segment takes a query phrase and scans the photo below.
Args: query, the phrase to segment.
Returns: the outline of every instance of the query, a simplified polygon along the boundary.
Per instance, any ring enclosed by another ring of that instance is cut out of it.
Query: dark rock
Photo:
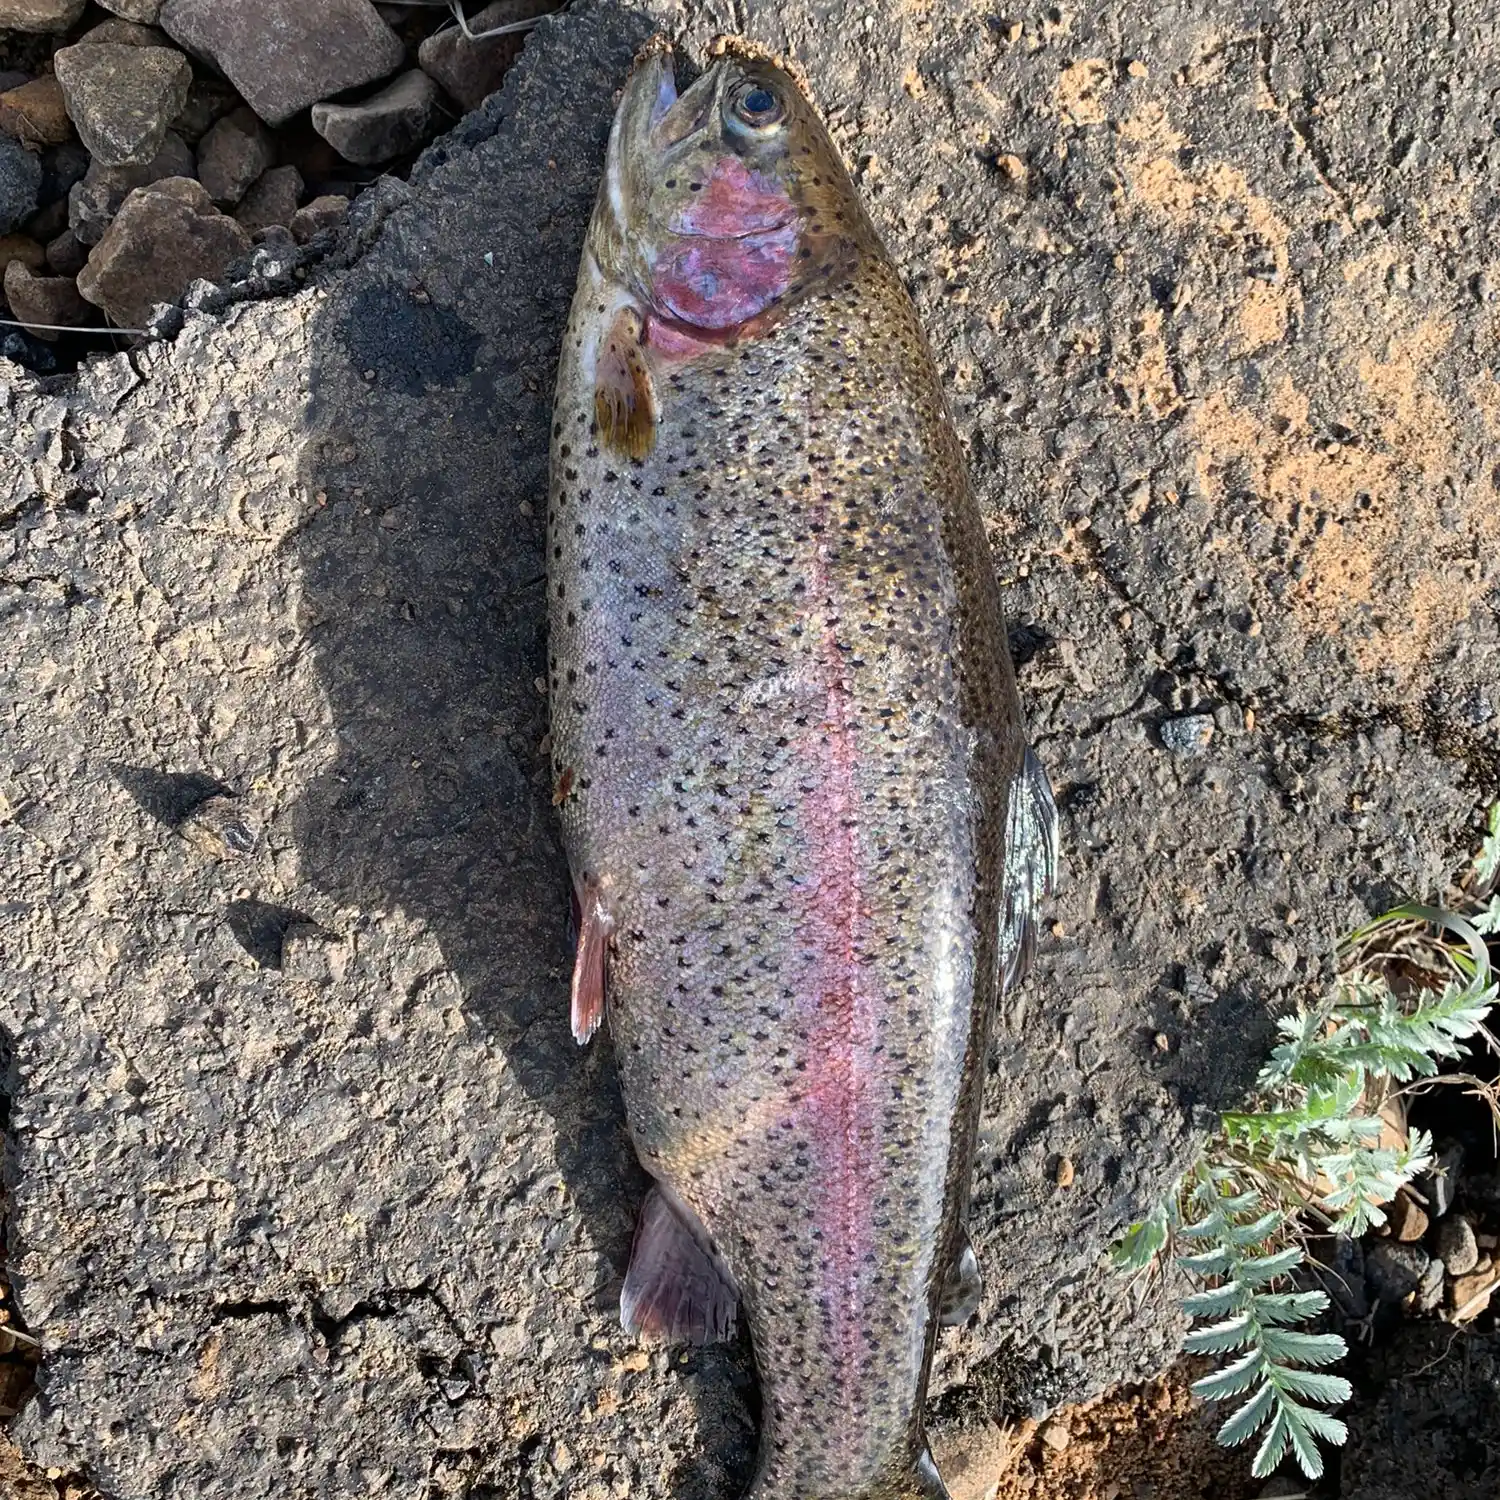
[[[79,19],[86,7],[87,0],[0,0],[0,29],[9,28],[21,31],[41,33],[58,33],[66,31]]]
[[[0,132],[13,137],[34,151],[70,140],[72,128],[61,88],[53,75],[44,75],[0,95]]]
[[[1495,1173],[1467,1174],[1463,1179],[1461,1197],[1465,1204],[1478,1210],[1487,1217],[1500,1216],[1500,1174]]]
[[[162,5],[162,0],[97,0],[101,7],[127,20],[144,23],[154,23],[158,18]]]
[[[250,234],[270,226],[289,227],[296,212],[303,189],[302,177],[295,167],[283,166],[266,171],[246,193],[234,216]]]
[[[296,211],[290,222],[291,233],[299,244],[305,244],[317,235],[337,228],[347,217],[350,199],[341,195],[324,195],[314,199]]]
[[[172,124],[171,129],[190,144],[196,145],[214,124],[237,107],[241,101],[238,95],[226,82],[212,78],[196,78],[190,87],[187,103]]]
[[[140,24],[116,17],[112,17],[88,29],[78,40],[84,43],[169,47],[169,39],[164,32],[153,26]]]
[[[1158,732],[1163,746],[1174,754],[1186,757],[1196,757],[1205,754],[1213,739],[1215,728],[1212,716],[1207,714],[1191,714],[1167,720],[1160,724]]]
[[[68,205],[65,199],[42,207],[26,221],[23,227],[26,234],[40,243],[47,243],[68,226]]]
[[[241,106],[219,121],[203,137],[197,149],[198,178],[214,201],[222,207],[238,203],[250,187],[275,161],[275,144],[267,128],[248,107]]]
[[[1429,1204],[1431,1218],[1440,1219],[1451,1210],[1458,1190],[1464,1155],[1463,1146],[1457,1142],[1450,1142],[1439,1152],[1430,1169],[1420,1182],[1421,1189]]]
[[[1374,1299],[1390,1303],[1398,1303],[1420,1288],[1426,1275],[1431,1258],[1421,1247],[1383,1239],[1366,1249],[1365,1270],[1367,1284]]]
[[[169,132],[156,156],[147,165],[112,168],[92,165],[81,182],[75,184],[69,195],[69,225],[82,243],[92,245],[97,243],[129,194],[136,189],[167,178],[191,177],[195,168],[193,153],[180,138]]]
[[[49,205],[66,199],[72,187],[85,177],[91,164],[91,158],[86,148],[78,141],[70,141],[44,151],[41,156],[42,178],[38,199],[40,205]]]
[[[27,331],[46,342],[53,342],[59,337],[56,326],[73,327],[89,321],[92,311],[80,296],[73,277],[37,276],[20,260],[12,260],[4,272],[4,292],[15,319],[27,325]]]
[[[44,343],[17,329],[0,329],[0,357],[11,360],[38,374],[50,374],[56,370],[56,356]]]
[[[1461,1215],[1450,1215],[1439,1222],[1434,1243],[1435,1252],[1448,1273],[1455,1277],[1468,1274],[1476,1268],[1479,1260],[1479,1251],[1473,1227],[1469,1220]]]
[[[88,258],[89,248],[78,239],[71,229],[65,229],[48,243],[45,250],[46,263],[57,275],[76,277],[80,273]]]
[[[422,41],[417,52],[420,67],[466,110],[474,110],[497,88],[525,42],[521,33],[470,40],[456,25],[443,28]],[[552,0],[498,0],[469,17],[470,30],[478,37],[485,31],[534,18],[557,8]]]
[[[380,80],[400,67],[405,49],[367,0],[258,0],[253,6],[242,0],[166,0],[159,18],[163,27],[179,44],[212,61],[228,77],[255,112],[270,125],[281,124],[302,109],[329,96]]]
[[[185,107],[193,70],[182,53],[166,47],[81,43],[56,52],[54,63],[69,113],[83,141],[98,162],[108,167],[148,163],[160,149],[172,119]]]
[[[23,70],[13,69],[0,69],[0,95],[24,85],[32,80],[33,75]]]
[[[157,303],[175,301],[196,278],[218,279],[230,262],[250,249],[249,235],[234,220],[218,212],[202,185],[188,178],[169,178],[131,192],[93,253],[78,282],[83,297],[101,307],[121,326],[141,328]]]
[[[19,261],[33,272],[40,272],[46,265],[46,254],[42,247],[35,239],[20,233],[0,234],[0,276],[4,275],[12,261]]]
[[[8,233],[30,216],[37,206],[42,177],[42,169],[38,158],[9,136],[0,136],[0,234]]]
[[[318,104],[312,108],[312,126],[346,159],[361,165],[379,165],[422,145],[435,133],[441,101],[438,87],[426,73],[413,69],[370,98],[354,105]]]

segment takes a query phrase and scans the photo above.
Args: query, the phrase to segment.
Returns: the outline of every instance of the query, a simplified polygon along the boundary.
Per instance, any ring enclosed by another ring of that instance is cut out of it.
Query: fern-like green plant
[[[1424,1131],[1411,1131],[1393,1145],[1378,1110],[1390,1087],[1432,1077],[1479,1033],[1500,994],[1484,938],[1500,931],[1500,803],[1496,803],[1458,910],[1403,905],[1350,934],[1340,946],[1341,970],[1331,995],[1278,1021],[1279,1040],[1257,1078],[1253,1108],[1225,1114],[1186,1175],[1148,1217],[1130,1228],[1112,1250],[1120,1269],[1141,1272],[1177,1238],[1191,1247],[1176,1263],[1204,1287],[1184,1299],[1183,1308],[1197,1323],[1184,1342],[1188,1353],[1234,1357],[1192,1388],[1209,1401],[1245,1398],[1219,1430],[1219,1441],[1231,1447],[1261,1434],[1252,1473],[1266,1478],[1290,1451],[1309,1479],[1324,1471],[1318,1440],[1338,1445],[1346,1439],[1345,1425],[1325,1409],[1349,1399],[1349,1382],[1324,1370],[1348,1352],[1342,1337],[1295,1328],[1328,1308],[1321,1290],[1282,1289],[1304,1263],[1299,1222],[1308,1213],[1333,1232],[1354,1237],[1385,1221],[1384,1205],[1431,1164],[1432,1143]],[[1398,958],[1408,976],[1397,989],[1388,976]]]

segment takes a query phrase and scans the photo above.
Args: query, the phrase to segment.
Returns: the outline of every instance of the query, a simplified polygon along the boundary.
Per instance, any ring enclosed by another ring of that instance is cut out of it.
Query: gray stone
[[[382,79],[400,66],[405,52],[400,41],[366,0],[259,0],[252,6],[241,0],[166,0],[159,19],[166,32],[189,50],[214,62],[262,119],[275,126],[320,99]]]
[[[0,29],[9,28],[26,32],[53,33],[67,31],[80,17],[86,8],[87,0],[0,0]]]
[[[275,144],[267,128],[249,108],[243,106],[226,115],[204,135],[197,149],[197,177],[215,202],[223,206],[237,204],[252,183],[271,166],[275,159]]]
[[[305,244],[319,234],[337,229],[347,217],[350,200],[342,195],[329,194],[320,196],[298,209],[292,217],[289,228],[298,244]]]
[[[478,39],[470,40],[458,26],[443,27],[420,43],[417,55],[421,68],[467,111],[477,108],[500,84],[524,43],[524,34],[482,37],[483,32],[543,15],[557,8],[553,0],[498,0],[469,16],[470,29]]]
[[[700,1500],[742,1496],[753,1471],[752,1369],[744,1346],[642,1355],[619,1330],[615,1302],[641,1189],[605,1049],[576,1049],[567,1030],[567,890],[545,757],[544,508],[552,376],[615,91],[653,25],[684,34],[695,57],[727,11],[695,3],[646,15],[584,1],[538,28],[502,89],[398,182],[370,189],[306,289],[270,302],[203,301],[171,342],[91,362],[65,390],[8,371],[0,431],[2,703],[47,706],[6,719],[5,934],[0,1023],[13,1050],[6,1223],[18,1311],[45,1345],[44,1391],[12,1428],[31,1458],[124,1500],[469,1495]],[[1285,1007],[1309,985],[1266,954],[1262,934],[1285,935],[1311,963],[1395,895],[1442,888],[1472,847],[1485,744],[1399,711],[1500,682],[1487,385],[1495,308],[1471,293],[1490,258],[1500,183],[1473,144],[1491,139],[1493,61],[1474,43],[1475,3],[1456,5],[1453,37],[1410,0],[1395,0],[1373,69],[1326,9],[1271,0],[1253,18],[1275,49],[1219,45],[1245,33],[1246,7],[1223,0],[1068,10],[1066,35],[1026,11],[1023,46],[936,9],[871,0],[868,35],[840,8],[750,4],[739,9],[752,36],[797,53],[824,99],[841,104],[871,213],[912,282],[966,441],[1010,616],[1051,639],[1020,671],[1030,730],[1061,794],[1066,878],[1043,923],[1035,971],[998,1016],[969,1222],[987,1289],[974,1325],[939,1342],[933,1426],[1017,1419],[1168,1364],[1180,1339],[1172,1286],[1137,1288],[1100,1270],[1102,1249],[1182,1172],[1202,1120],[1243,1100]],[[176,835],[138,779],[259,787],[267,835],[252,859],[210,863]],[[1151,751],[1165,676],[1202,700],[1244,703],[1258,723],[1195,761]],[[1350,1443],[1388,1451],[1385,1494],[1409,1494],[1416,1409],[1404,1383],[1359,1406]],[[301,983],[245,946],[308,922],[347,941],[344,978]],[[1071,58],[1117,60],[1123,34],[1147,76],[1107,68],[1102,125],[1062,121],[1056,87]],[[1493,1400],[1439,1328],[1412,1361],[1478,1424]],[[1047,191],[1017,193],[974,146],[989,138],[1028,161]],[[1422,120],[1431,162],[1391,165],[1390,119]],[[1286,337],[1265,342],[1261,287],[1288,300]],[[1049,438],[1082,418],[1092,436],[1062,455]],[[1362,437],[1326,454],[1328,412]],[[1059,1152],[1079,1164],[1066,1194],[1055,1187]],[[1337,100],[1305,125],[1299,100]],[[1170,1053],[1139,1043],[1170,1023]]]
[[[170,47],[170,39],[157,27],[137,23],[116,17],[110,18],[92,27],[78,39],[80,43]]]
[[[1450,1215],[1439,1221],[1434,1242],[1435,1252],[1449,1275],[1457,1277],[1474,1271],[1479,1261],[1479,1251],[1472,1223],[1463,1215]]]
[[[123,327],[142,327],[157,303],[175,301],[195,278],[219,279],[230,262],[250,250],[250,237],[234,220],[218,212],[202,185],[188,178],[169,178],[131,192],[93,252],[78,282],[79,291],[88,300],[103,308],[114,322]]]
[[[235,218],[251,234],[271,226],[289,227],[296,212],[303,189],[303,180],[295,167],[284,166],[266,171],[247,192],[235,213]]]
[[[0,234],[9,233],[30,216],[36,208],[42,179],[42,169],[38,158],[10,136],[0,135]]]
[[[1197,757],[1206,753],[1214,737],[1215,725],[1211,714],[1190,714],[1166,720],[1159,727],[1158,732],[1163,746],[1174,754],[1186,757]]]
[[[1435,1311],[1442,1303],[1446,1279],[1444,1262],[1440,1259],[1433,1259],[1427,1267],[1416,1295],[1416,1306],[1418,1311],[1428,1313]]]
[[[1365,1257],[1366,1279],[1372,1298],[1389,1303],[1399,1303],[1422,1286],[1432,1259],[1421,1247],[1389,1240],[1381,1240],[1368,1248]]]
[[[441,101],[440,91],[432,79],[420,70],[411,70],[371,97],[353,105],[319,103],[312,107],[312,127],[348,161],[361,165],[379,165],[411,151],[430,139],[436,128]]]
[[[77,132],[96,160],[107,167],[148,163],[159,151],[171,121],[185,105],[193,73],[185,56],[170,48],[107,43],[81,43],[58,51],[54,57],[55,72]]]
[[[84,245],[97,244],[128,195],[137,188],[168,178],[190,177],[196,168],[193,153],[180,138],[169,132],[156,156],[146,165],[110,168],[94,164],[69,192],[69,226]]]
[[[44,375],[52,373],[56,370],[56,357],[47,345],[17,329],[0,330],[0,357],[17,363],[23,368]]]
[[[45,248],[45,261],[56,275],[77,277],[87,260],[89,248],[80,241],[71,229],[65,229],[50,241]]]
[[[190,144],[196,145],[215,123],[235,109],[240,102],[239,97],[229,85],[221,80],[210,78],[196,78],[190,88],[187,104],[172,124],[172,130]]]
[[[97,0],[102,8],[131,21],[150,24],[157,21],[162,5],[162,0]]]
[[[22,260],[14,259],[4,268],[4,294],[15,319],[27,325],[27,332],[49,343],[60,337],[55,328],[77,326],[90,320],[92,311],[80,296],[73,277],[36,275]]]

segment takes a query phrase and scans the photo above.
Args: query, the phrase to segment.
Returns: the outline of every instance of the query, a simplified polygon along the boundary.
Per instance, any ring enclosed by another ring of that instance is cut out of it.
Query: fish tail
[[[763,1473],[745,1500],[952,1500],[925,1443],[913,1455],[907,1466],[894,1473],[890,1473],[871,1483],[848,1487],[820,1486]]]

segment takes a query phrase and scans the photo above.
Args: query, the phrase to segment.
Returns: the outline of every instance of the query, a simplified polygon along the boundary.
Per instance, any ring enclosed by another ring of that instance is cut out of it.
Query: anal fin
[[[1011,786],[1006,825],[1000,944],[1002,991],[1009,991],[1025,977],[1034,954],[1036,912],[1042,900],[1054,891],[1058,859],[1058,814],[1047,774],[1029,744],[1024,751],[1022,764]]]
[[[966,1231],[960,1229],[958,1247],[946,1277],[939,1305],[939,1317],[943,1326],[957,1326],[966,1322],[978,1308],[982,1296],[983,1284],[978,1261]]]
[[[624,306],[615,315],[598,348],[595,361],[595,416],[602,444],[638,460],[646,457],[654,446],[657,421],[657,406],[654,387],[642,344],[644,325],[638,311]]]
[[[688,1341],[700,1345],[729,1338],[734,1330],[738,1293],[696,1215],[669,1189],[659,1185],[649,1191],[640,1213],[620,1306],[621,1325],[646,1342]]]
[[[571,984],[570,1005],[572,1035],[580,1045],[587,1043],[597,1030],[603,1018],[605,993],[607,948],[613,923],[604,904],[598,880],[588,879],[578,895],[578,939]]]

